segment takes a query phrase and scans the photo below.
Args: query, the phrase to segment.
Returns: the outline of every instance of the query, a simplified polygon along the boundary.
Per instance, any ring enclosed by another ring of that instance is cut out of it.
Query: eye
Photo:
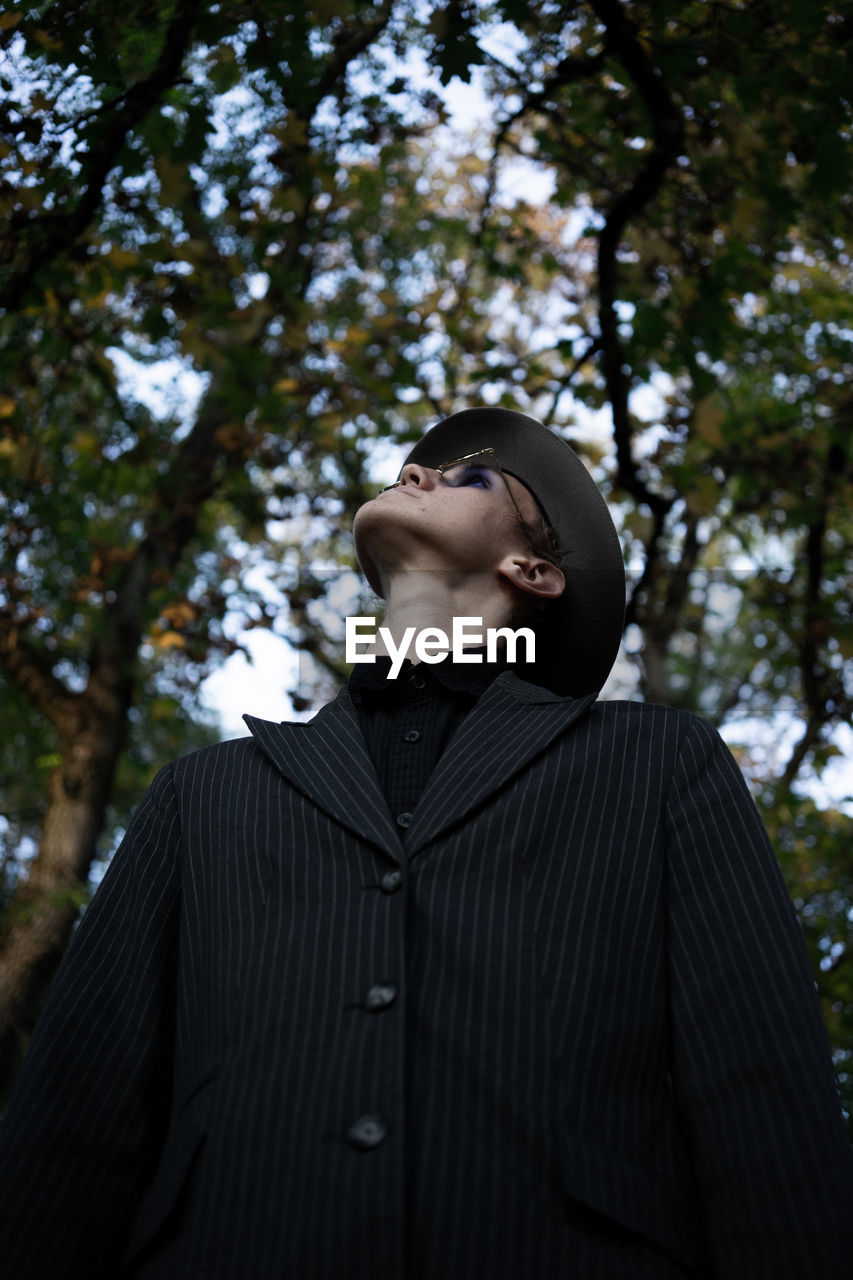
[[[477,487],[490,488],[492,483],[492,474],[488,468],[474,464],[463,464],[449,469],[444,474],[445,480],[454,487],[473,486]]]

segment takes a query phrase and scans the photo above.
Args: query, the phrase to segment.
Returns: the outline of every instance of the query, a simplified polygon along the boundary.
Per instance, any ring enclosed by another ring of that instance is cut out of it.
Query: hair
[[[567,554],[566,550],[561,548],[555,531],[547,515],[538,498],[522,476],[510,471],[504,471],[504,475],[511,475],[524,486],[535,504],[537,515],[532,521],[527,521],[519,514],[519,523],[528,547],[536,556],[547,560],[558,568],[562,568],[562,562]]]
[[[533,494],[538,513],[534,521],[520,520],[520,525],[529,549],[537,557],[548,561],[562,571],[563,561],[567,553],[560,545],[554,529],[537,499]],[[516,591],[516,599],[510,620],[512,626],[517,627],[526,623],[540,623],[547,627],[555,600],[535,597],[525,592]]]
[[[566,551],[560,547],[556,534],[549,520],[540,507],[538,517],[534,522],[520,521],[521,527],[529,548],[535,555],[561,568]]]

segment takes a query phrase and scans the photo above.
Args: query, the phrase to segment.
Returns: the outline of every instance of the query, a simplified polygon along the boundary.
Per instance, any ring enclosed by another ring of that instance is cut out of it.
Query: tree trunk
[[[641,656],[642,669],[641,686],[645,701],[667,705],[671,704],[672,699],[668,676],[668,636],[658,636],[647,632]]]
[[[129,697],[113,690],[108,714],[101,698],[84,693],[60,735],[62,762],[50,777],[47,794],[48,802],[39,849],[26,883],[21,885],[7,913],[0,942],[0,1097],[4,1097],[13,1082],[46,992],[65,950],[86,894],[88,874],[103,826],[117,759],[122,743]]]

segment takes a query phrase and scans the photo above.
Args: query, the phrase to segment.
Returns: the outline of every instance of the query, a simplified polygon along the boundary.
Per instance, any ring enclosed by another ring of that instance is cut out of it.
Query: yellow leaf
[[[695,404],[693,419],[693,429],[698,436],[713,447],[721,447],[724,443],[724,438],[719,426],[726,415],[715,395],[708,395]]]
[[[307,120],[291,112],[286,119],[284,125],[274,130],[275,135],[285,149],[304,147],[308,140],[307,127]]]
[[[98,448],[98,437],[96,433],[90,430],[84,429],[76,433],[72,441],[72,445],[79,453],[84,455],[93,453]]]
[[[835,636],[838,649],[844,659],[849,661],[853,661],[853,628],[849,627],[839,627],[836,637]]]
[[[174,627],[181,627],[194,620],[197,615],[197,609],[192,605],[185,601],[180,601],[163,609],[160,615],[167,619]]]
[[[747,238],[756,231],[763,206],[762,201],[752,196],[745,196],[737,201],[731,224],[737,238]]]
[[[21,20],[23,16],[23,11],[11,11],[0,14],[0,29],[7,30],[17,25]]]
[[[175,164],[166,155],[159,154],[155,159],[155,167],[159,181],[161,195],[165,201],[175,204],[179,202],[189,187],[190,183],[187,166],[183,164]]]
[[[38,27],[33,33],[35,41],[44,48],[52,51],[56,51],[62,48],[61,42],[51,37],[48,32]]]
[[[0,418],[7,418],[12,416],[16,408],[16,402],[13,397],[6,395],[0,395]]]
[[[695,301],[699,294],[699,286],[696,280],[689,278],[684,278],[673,283],[673,296],[684,306],[689,306]]]
[[[687,495],[687,508],[692,514],[700,516],[709,514],[714,511],[720,499],[721,487],[717,480],[711,475],[700,474],[692,480],[690,489]]]
[[[120,270],[130,267],[138,267],[139,261],[139,254],[134,251],[130,251],[117,247],[113,246],[106,256],[106,261],[111,269]]]
[[[186,647],[186,640],[179,632],[172,630],[167,630],[159,636],[154,638],[154,643],[159,650],[167,650]]]
[[[764,436],[760,436],[756,439],[755,444],[759,449],[772,451],[781,450],[785,450],[786,446],[790,448],[790,435],[785,431],[776,431]]]

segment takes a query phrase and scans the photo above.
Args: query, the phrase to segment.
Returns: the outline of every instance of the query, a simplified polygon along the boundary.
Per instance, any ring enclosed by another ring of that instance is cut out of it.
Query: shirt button
[[[421,736],[420,732],[414,729],[409,729],[404,735],[404,741],[412,743],[419,741]]]
[[[371,986],[366,993],[365,1002],[365,1008],[370,1012],[379,1012],[385,1010],[393,1004],[397,995],[397,987],[390,983],[379,983]]]
[[[410,682],[413,687],[418,690],[422,690],[425,686],[425,680],[423,676],[416,672],[410,676]]]
[[[385,873],[382,877],[380,882],[380,886],[383,892],[390,894],[395,892],[401,888],[403,879],[401,871],[397,870],[393,870]]]
[[[396,815],[396,823],[401,827],[406,828],[410,825],[413,815],[409,812],[403,812]]]
[[[387,1135],[387,1126],[381,1117],[373,1115],[364,1115],[354,1122],[347,1131],[347,1139],[353,1147],[360,1150],[368,1150],[379,1146],[384,1140]]]

